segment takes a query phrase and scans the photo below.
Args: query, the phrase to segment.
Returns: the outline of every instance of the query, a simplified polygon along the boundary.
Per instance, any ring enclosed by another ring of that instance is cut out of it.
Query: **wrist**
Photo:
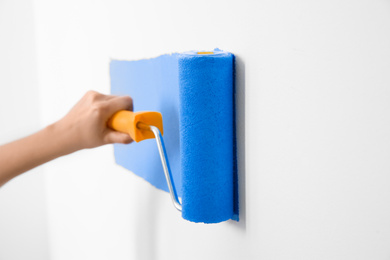
[[[83,148],[79,147],[78,148],[78,144],[77,140],[74,140],[71,129],[64,127],[60,120],[48,126],[43,130],[48,139],[52,145],[54,154],[58,157],[72,153]]]

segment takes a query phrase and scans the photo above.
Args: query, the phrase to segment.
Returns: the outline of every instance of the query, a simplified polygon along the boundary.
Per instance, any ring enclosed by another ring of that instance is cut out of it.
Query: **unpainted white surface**
[[[22,1],[0,0],[0,145],[28,135],[38,130],[40,126],[40,119],[39,102],[35,48],[33,9],[32,1]],[[0,188],[0,260],[49,260],[49,254],[46,200],[43,168],[37,168],[11,181]]]
[[[61,117],[87,90],[92,89],[105,93],[109,92],[109,59],[140,59],[170,52],[218,48],[236,53],[238,61],[238,117],[242,220],[238,223],[231,221],[216,225],[200,225],[184,221],[172,206],[168,194],[154,188],[143,180],[114,164],[112,146],[79,152],[48,164],[46,175],[50,229],[51,259],[335,259],[388,259],[390,255],[390,116],[390,2],[365,0],[325,1],[179,1],[52,1],[36,0],[34,4],[39,78],[39,92],[43,123],[47,124]]]

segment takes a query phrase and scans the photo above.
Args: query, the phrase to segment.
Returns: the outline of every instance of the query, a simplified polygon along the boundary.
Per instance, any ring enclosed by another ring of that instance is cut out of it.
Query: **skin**
[[[131,137],[127,134],[114,131],[107,127],[107,122],[114,113],[120,110],[133,110],[133,100],[128,96],[122,96],[104,95],[94,91],[88,91],[81,99],[69,112],[65,117],[36,133],[16,141],[0,146],[0,187],[13,178],[31,169],[61,156],[69,154],[79,150],[93,148],[107,144],[116,143],[120,143],[127,144],[132,142]]]

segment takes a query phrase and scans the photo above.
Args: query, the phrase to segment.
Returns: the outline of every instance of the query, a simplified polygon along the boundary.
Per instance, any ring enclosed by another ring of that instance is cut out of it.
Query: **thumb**
[[[117,143],[128,144],[132,142],[133,141],[129,134],[118,132],[113,130],[109,130],[106,134],[104,138],[104,142],[108,144],[111,143]]]

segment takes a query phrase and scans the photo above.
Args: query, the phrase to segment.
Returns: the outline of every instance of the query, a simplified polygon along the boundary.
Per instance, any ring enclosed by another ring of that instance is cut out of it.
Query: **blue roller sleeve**
[[[229,53],[219,53],[212,55],[200,55],[188,53],[180,55],[179,59],[180,135],[182,185],[183,218],[194,222],[217,223],[232,218],[233,214],[233,82],[233,56]]]
[[[238,211],[237,176],[235,164],[233,87],[234,67],[234,57],[231,53],[215,50],[214,54],[200,55],[195,52],[167,55],[163,55],[156,58],[136,61],[112,61],[110,65],[111,85],[111,92],[115,94],[132,96],[134,101],[134,111],[158,111],[162,113],[164,129],[164,140],[175,186],[183,205],[182,215],[184,219],[195,222],[216,223],[230,219],[238,220]],[[168,191],[155,140],[150,139],[141,142],[128,145],[115,144],[114,149],[116,162],[146,180],[159,189]]]

